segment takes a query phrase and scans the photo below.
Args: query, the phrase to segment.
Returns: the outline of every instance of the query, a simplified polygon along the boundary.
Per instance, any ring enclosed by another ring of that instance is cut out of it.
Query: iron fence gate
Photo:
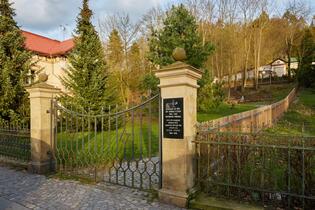
[[[27,123],[20,123],[4,122],[0,120],[0,160],[4,162],[9,162],[14,161],[14,163],[23,165],[27,165],[31,159],[31,142],[29,124]]]
[[[80,112],[70,107],[65,107],[56,101],[52,101],[52,133],[54,141],[54,155],[56,162],[56,169],[63,173],[79,176],[85,176],[93,178],[97,181],[104,181],[112,183],[142,189],[156,189],[160,188],[161,182],[161,165],[160,112],[160,96],[156,95],[143,103],[132,108],[120,112],[118,107],[107,107],[106,112],[105,108],[98,114],[91,114],[88,112]]]
[[[290,136],[262,133],[212,132],[206,131],[198,133],[195,143],[196,147],[197,169],[197,183],[201,191],[215,197],[220,197],[227,198],[247,203],[249,202],[259,204],[268,209],[313,209],[315,205],[315,170],[314,166],[315,162],[315,137],[297,136]]]

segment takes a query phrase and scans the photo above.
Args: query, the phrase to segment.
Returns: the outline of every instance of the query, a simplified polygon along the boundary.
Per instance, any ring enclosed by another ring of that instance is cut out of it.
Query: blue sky
[[[16,10],[16,20],[22,29],[60,40],[64,38],[69,38],[75,27],[75,20],[82,2],[82,0],[10,0],[14,3],[13,6]],[[107,15],[111,15],[117,13],[128,13],[133,20],[135,21],[142,17],[150,8],[158,6],[164,7],[173,3],[177,3],[182,0],[90,0],[90,6],[94,13],[93,20],[97,24],[97,20],[103,18]],[[301,0],[312,7],[312,13],[315,14],[315,0]],[[273,0],[278,4],[280,9],[288,0]],[[64,34],[60,26],[65,26],[67,30]]]

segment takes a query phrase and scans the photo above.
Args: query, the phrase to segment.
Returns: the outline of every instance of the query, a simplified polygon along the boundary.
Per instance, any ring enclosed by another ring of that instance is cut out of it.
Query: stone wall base
[[[55,171],[55,161],[40,161],[42,162],[36,161],[31,161],[29,165],[28,166],[28,170],[30,173],[41,174],[46,174]]]
[[[164,189],[160,189],[162,190],[159,190],[159,200],[164,203],[171,204],[175,205],[179,207],[183,207],[183,208],[188,206],[188,199],[189,195],[187,193],[183,192],[173,191]]]

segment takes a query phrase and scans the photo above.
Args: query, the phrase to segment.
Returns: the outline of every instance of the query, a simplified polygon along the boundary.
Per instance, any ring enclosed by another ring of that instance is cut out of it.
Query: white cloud
[[[77,4],[77,0],[31,0],[33,1],[25,0],[15,0],[13,7],[16,7],[17,20],[22,26],[31,27],[37,27],[44,30],[48,29],[57,24],[64,24],[71,23],[76,14],[78,10],[79,5]]]
[[[13,6],[16,10],[16,19],[19,25],[24,29],[28,30],[58,39],[61,39],[63,34],[59,25],[67,25],[68,30],[66,36],[70,36],[75,26],[75,20],[83,0],[10,0],[14,3]],[[138,19],[148,10],[153,7],[159,5],[164,5],[172,0],[90,0],[90,6],[94,13],[94,21],[107,15],[122,12],[129,13],[132,19]]]

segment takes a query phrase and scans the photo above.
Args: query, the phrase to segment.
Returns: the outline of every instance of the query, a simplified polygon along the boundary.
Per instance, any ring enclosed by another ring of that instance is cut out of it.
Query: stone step
[[[209,210],[262,210],[263,208],[264,207],[254,206],[256,205],[237,203],[239,202],[224,199],[207,196],[207,195],[202,193],[198,195],[197,195],[195,199],[191,200],[190,203],[189,207],[192,209]]]

